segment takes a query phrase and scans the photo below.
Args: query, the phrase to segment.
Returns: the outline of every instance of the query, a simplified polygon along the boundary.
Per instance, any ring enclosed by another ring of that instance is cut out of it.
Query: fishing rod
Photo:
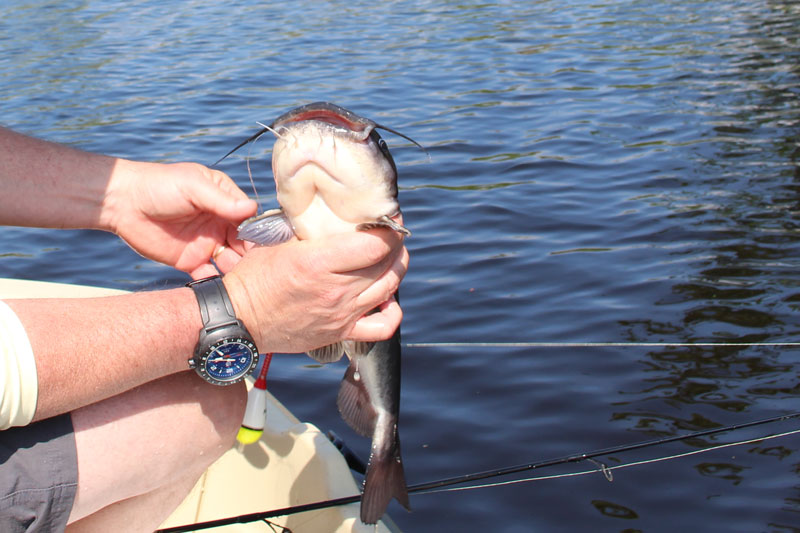
[[[589,461],[595,464],[599,468],[582,473],[602,472],[610,482],[612,469],[681,457],[686,455],[706,452],[725,447],[740,445],[793,434],[800,433],[800,429],[784,433],[773,434],[711,447],[679,455],[609,467],[596,459],[605,456],[622,453],[739,430],[800,418],[800,411],[747,422],[699,431],[681,435],[660,438],[629,444],[615,446],[589,452],[570,455],[534,462],[436,480],[408,486],[408,493],[432,493],[446,487],[560,465]],[[181,533],[206,529],[228,525],[262,521],[272,518],[355,503],[361,500],[361,494],[267,511],[247,514],[210,521],[158,530],[157,533]],[[472,488],[479,488],[490,485],[480,485]]]
[[[641,442],[616,446],[585,453],[564,456],[557,458],[470,474],[414,485],[414,492],[426,491],[447,486],[490,478],[504,476],[531,470],[589,460],[591,461],[604,456],[623,453],[666,444],[699,438],[783,421],[800,417],[800,412],[796,412],[743,423],[694,432],[688,434],[659,438]],[[602,464],[601,462],[601,471],[605,471]]]

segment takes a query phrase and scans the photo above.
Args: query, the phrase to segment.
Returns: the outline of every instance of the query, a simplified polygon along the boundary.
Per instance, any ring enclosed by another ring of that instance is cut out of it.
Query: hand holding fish
[[[323,240],[291,241],[275,247],[258,247],[251,249],[224,279],[239,316],[256,339],[257,344],[262,350],[293,353],[306,351],[346,339],[361,341],[375,341],[389,338],[403,319],[400,307],[392,298],[407,270],[409,257],[401,236],[390,230],[377,229],[333,236]],[[380,312],[365,318],[366,313],[380,305]]]
[[[234,236],[234,225],[256,212],[256,208],[226,175],[195,164],[170,165],[136,162],[87,152],[30,138],[0,127],[0,208],[0,224],[52,228],[83,228],[113,231],[145,256],[201,277],[221,270],[236,311],[264,351],[307,352],[321,362],[330,362],[346,353],[351,360],[336,401],[343,418],[356,432],[373,438],[360,512],[363,523],[377,523],[392,498],[408,508],[409,502],[400,453],[398,426],[400,391],[400,308],[392,297],[407,269],[408,253],[402,244],[409,232],[399,221],[396,168],[386,145],[374,129],[379,125],[333,104],[319,103],[296,108],[270,125],[283,144],[273,149],[274,160],[282,164],[300,157],[296,181],[290,165],[276,165],[280,208],[243,222]],[[95,298],[20,298],[7,300],[23,366],[37,370],[26,386],[33,393],[19,399],[22,415],[0,413],[0,424],[22,425],[72,411],[72,420],[83,420],[88,428],[108,427],[111,433],[75,430],[80,466],[74,520],[97,516],[98,526],[104,519],[119,520],[119,512],[92,514],[119,502],[138,502],[126,510],[148,507],[143,527],[154,528],[162,518],[152,507],[154,493],[181,496],[181,488],[171,485],[174,479],[189,479],[186,471],[199,473],[231,443],[244,409],[242,387],[202,388],[187,370],[187,356],[197,345],[204,311],[192,289],[184,287]],[[112,455],[126,458],[114,471],[124,478],[139,479],[153,491],[143,493],[107,475],[109,465],[96,459]],[[168,442],[176,461],[151,450],[148,430]],[[240,239],[271,246],[247,251]],[[163,432],[164,426],[179,418],[181,431]],[[307,140],[317,147],[303,160]]]
[[[103,224],[126,241],[131,247],[144,256],[189,273],[195,278],[218,274],[211,262],[212,257],[221,271],[228,272],[244,254],[244,243],[236,238],[235,224],[256,212],[256,203],[248,198],[225,173],[192,163],[162,164],[119,161],[109,181],[101,213]]]

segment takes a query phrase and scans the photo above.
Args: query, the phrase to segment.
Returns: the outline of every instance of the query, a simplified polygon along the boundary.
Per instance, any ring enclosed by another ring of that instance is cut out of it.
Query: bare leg
[[[77,495],[67,531],[71,533],[87,531],[153,531],[183,499],[208,466],[232,446],[243,415],[246,399],[244,385],[218,387],[207,384],[192,372],[185,372],[157,380],[110,399],[75,411],[72,415],[76,439],[79,478]]]

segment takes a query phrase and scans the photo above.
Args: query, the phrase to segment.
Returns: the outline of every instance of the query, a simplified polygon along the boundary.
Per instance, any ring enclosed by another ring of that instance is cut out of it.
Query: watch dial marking
[[[205,372],[212,379],[225,382],[237,381],[250,371],[255,361],[255,347],[249,342],[239,339],[222,341],[212,346],[205,360]]]

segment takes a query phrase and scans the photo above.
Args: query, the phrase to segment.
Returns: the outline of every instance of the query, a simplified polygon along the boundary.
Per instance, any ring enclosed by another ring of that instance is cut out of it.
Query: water
[[[400,168],[401,203],[413,237],[408,240],[413,265],[402,287],[405,342],[545,341],[550,342],[797,342],[800,295],[800,4],[788,1],[575,1],[565,2],[296,2],[276,4],[188,2],[6,2],[0,8],[0,122],[23,132],[86,149],[142,160],[212,162],[265,121],[298,104],[328,99],[410,135],[430,149],[431,161],[403,139],[386,135]],[[474,348],[409,348],[405,351],[401,435],[409,484],[798,411],[797,349],[769,347]],[[472,491],[412,497],[413,514],[392,503],[390,513],[405,531],[800,531],[798,438],[790,437],[615,472],[613,484],[598,474]],[[176,286],[187,277],[139,258],[110,234],[9,228],[0,233],[0,275],[138,289]],[[316,368],[306,356],[277,356],[271,375],[271,390],[302,418],[338,432],[362,455],[369,446],[341,423],[333,403],[343,366]],[[253,150],[255,178],[266,207],[274,207],[266,141]],[[761,433],[753,431],[668,446],[654,453],[667,455]],[[244,188],[250,187],[242,155],[221,165]],[[642,452],[605,459],[611,465],[652,456]],[[585,468],[543,469],[543,476]]]

